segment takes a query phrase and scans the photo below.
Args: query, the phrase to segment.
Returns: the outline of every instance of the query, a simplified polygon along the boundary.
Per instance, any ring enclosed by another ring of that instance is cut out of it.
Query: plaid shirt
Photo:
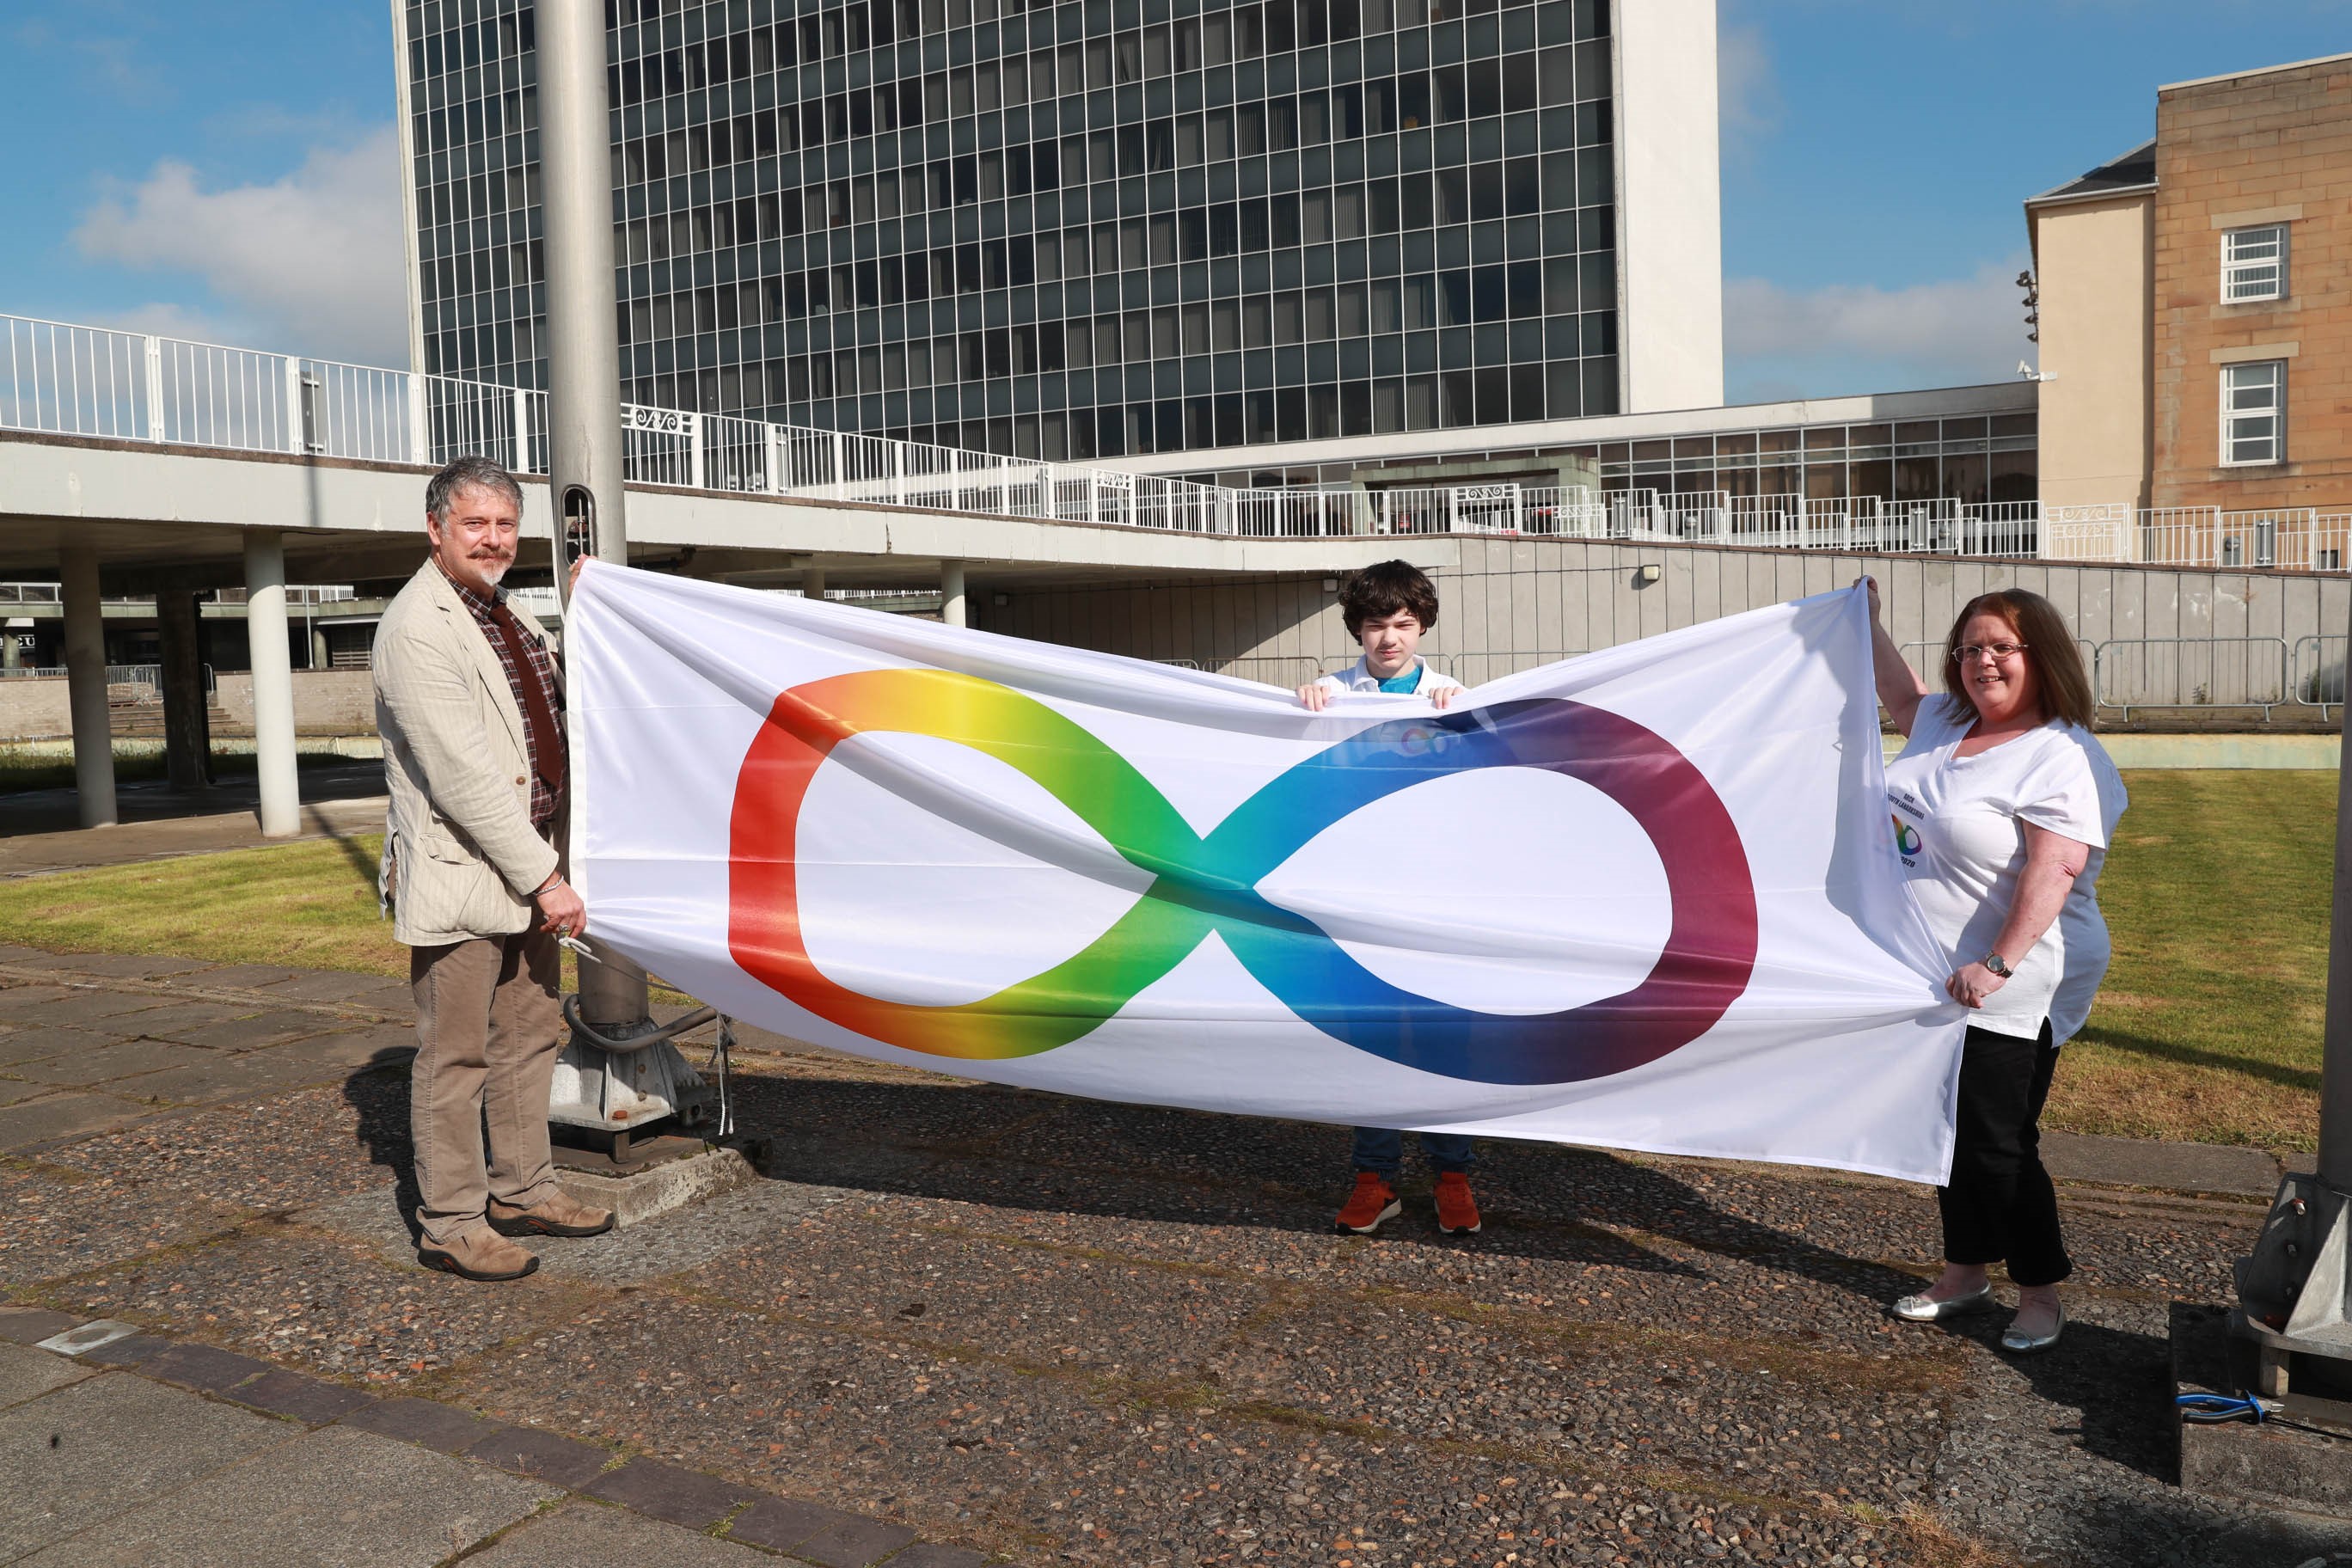
[[[498,624],[497,612],[503,607],[506,591],[499,588],[495,598],[485,598],[446,573],[443,574],[480,629],[505,672],[519,711],[524,715],[527,746],[530,753],[531,788],[530,818],[535,826],[542,826],[554,816],[561,802],[544,781],[549,770],[541,752],[541,740],[529,721],[530,709],[523,671],[518,668]],[[521,639],[530,666],[530,677],[539,682],[558,729],[553,742],[560,748],[565,744],[563,695],[544,641],[525,626]],[[555,765],[559,773],[567,759],[559,754]]]

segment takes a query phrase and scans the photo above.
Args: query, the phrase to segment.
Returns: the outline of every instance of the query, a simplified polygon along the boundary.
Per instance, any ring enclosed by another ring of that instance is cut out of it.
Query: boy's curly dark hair
[[[1346,581],[1339,598],[1345,626],[1350,637],[1360,637],[1366,619],[1383,619],[1401,611],[1412,611],[1424,633],[1434,628],[1438,616],[1438,595],[1431,581],[1420,569],[1401,559],[1376,563],[1357,573]]]

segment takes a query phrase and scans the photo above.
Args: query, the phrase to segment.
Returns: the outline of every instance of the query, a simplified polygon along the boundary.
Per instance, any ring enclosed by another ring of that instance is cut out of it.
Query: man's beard
[[[468,557],[468,563],[487,584],[494,587],[498,586],[514,563],[513,557],[497,558],[476,557]]]

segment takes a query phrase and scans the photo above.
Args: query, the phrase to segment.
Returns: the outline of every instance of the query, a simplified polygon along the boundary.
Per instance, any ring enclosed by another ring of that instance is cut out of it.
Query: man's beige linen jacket
[[[379,888],[394,903],[395,940],[413,946],[433,946],[521,931],[533,919],[530,897],[560,865],[560,854],[530,823],[530,773],[525,723],[502,664],[443,572],[429,559],[396,596],[382,618],[371,659],[389,801]],[[549,636],[530,614],[509,600],[522,626],[545,641]]]

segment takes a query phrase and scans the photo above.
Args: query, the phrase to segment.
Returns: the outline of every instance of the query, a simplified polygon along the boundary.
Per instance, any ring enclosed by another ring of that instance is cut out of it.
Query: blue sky
[[[2352,0],[1721,0],[1727,392],[1737,400],[2005,379],[2030,354],[2013,278],[2027,259],[2020,203],[2150,135],[2158,83],[2352,49]],[[0,310],[163,331],[392,364],[405,355],[387,0],[192,5],[152,0],[14,0],[0,16],[0,88],[16,154],[0,167],[0,209],[13,214],[9,246],[0,248]]]

